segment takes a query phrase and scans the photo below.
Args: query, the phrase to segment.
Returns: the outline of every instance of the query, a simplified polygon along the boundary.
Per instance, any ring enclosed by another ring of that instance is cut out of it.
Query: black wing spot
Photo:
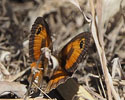
[[[80,49],[84,48],[83,47],[83,43],[84,45],[83,41],[83,39],[80,43]]]
[[[36,32],[37,35],[40,34],[41,31],[41,27],[39,27],[37,33]]]

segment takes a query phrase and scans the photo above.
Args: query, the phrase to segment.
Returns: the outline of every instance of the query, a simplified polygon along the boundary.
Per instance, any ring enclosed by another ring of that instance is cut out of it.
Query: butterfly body
[[[50,47],[52,43],[51,36],[49,32],[50,32],[48,26],[46,22],[42,17],[38,17],[35,22],[33,26],[32,27],[29,45],[29,54],[32,62],[31,67],[32,73],[33,73],[34,70],[32,70],[34,68],[43,68],[43,69],[35,73],[34,74],[34,79],[38,77],[39,82],[38,82],[40,85],[40,81],[41,81],[44,74],[46,68],[49,68],[48,64],[54,66],[52,71],[53,71],[51,75],[46,89],[45,92],[48,92],[55,88],[60,84],[66,81],[73,73],[77,68],[79,63],[80,63],[85,56],[87,51],[88,46],[90,37],[90,33],[86,32],[81,33],[76,36],[69,42],[63,47],[58,56],[58,59],[55,57],[50,53],[49,57],[47,58],[46,54],[45,56],[46,50],[45,53],[40,49],[47,47],[48,49],[52,49]],[[50,63],[52,64],[49,64]]]

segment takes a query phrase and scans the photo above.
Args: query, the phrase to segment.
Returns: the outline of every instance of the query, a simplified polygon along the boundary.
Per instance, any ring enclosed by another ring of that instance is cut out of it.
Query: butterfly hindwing
[[[45,91],[46,93],[50,92],[53,88],[54,89],[60,84],[64,82],[65,82],[65,80],[69,77],[67,73],[59,66],[57,70],[56,70],[48,83],[47,87]]]

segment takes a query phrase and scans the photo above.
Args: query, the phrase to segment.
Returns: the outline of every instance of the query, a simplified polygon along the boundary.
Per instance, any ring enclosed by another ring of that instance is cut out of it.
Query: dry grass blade
[[[80,11],[83,15],[87,22],[91,22],[91,16],[87,13],[86,13],[83,11],[82,10],[79,4],[79,1],[77,0],[69,0],[69,2],[70,2],[76,6]]]
[[[22,71],[15,75],[6,76],[5,79],[5,81],[12,82],[23,75],[25,73],[31,68],[29,67],[27,68],[23,71]]]
[[[10,74],[7,69],[6,69],[2,63],[0,63],[0,72],[1,74],[0,75],[1,79],[0,80],[3,81],[13,82],[15,80],[20,77],[31,68],[29,67],[27,68],[23,71],[15,75],[10,75]]]
[[[77,6],[82,13],[81,7],[80,9],[79,1],[77,0],[69,0],[69,2],[70,2],[76,6],[76,8]]]
[[[10,74],[3,64],[0,62],[0,74],[1,72],[0,76],[0,78],[2,74],[4,75],[8,75],[6,76],[10,75]],[[0,80],[2,80],[1,78]]]
[[[48,100],[53,100],[41,89],[34,83],[32,84],[35,85],[36,88],[38,89],[50,99]]]
[[[119,79],[122,79],[122,77],[125,77],[122,69],[121,66],[119,59],[120,58],[114,58],[112,62],[113,62],[112,77],[114,79],[116,75],[119,76]]]
[[[90,94],[87,90],[86,92],[86,88],[85,90],[84,87],[80,85],[79,86],[79,91],[77,92],[77,96],[81,98],[78,100],[95,100]]]
[[[97,27],[95,22],[93,19],[91,29],[92,29],[92,34],[94,38],[95,42],[99,55],[101,63],[103,67],[102,69],[103,69],[104,74],[106,83],[107,83],[108,96],[110,99],[108,100],[111,100],[111,91],[109,85],[108,86],[109,80],[106,78],[108,78],[108,74],[107,65],[106,63],[105,54],[103,50],[102,52],[103,48],[101,48],[99,40],[98,39],[97,32],[96,28],[97,30],[96,26]],[[94,20],[96,18],[93,17]]]
[[[95,8],[94,4],[92,0],[90,0],[90,2],[92,17],[93,17],[91,29],[93,37],[94,37],[94,39],[97,49],[100,59],[102,67],[103,72],[104,74],[106,86],[107,88],[108,100],[112,100],[112,97],[111,92],[116,100],[120,100],[120,98],[118,94],[116,92],[113,86],[112,79],[107,68],[107,62],[105,54],[103,41],[103,37],[102,36],[104,35],[99,35],[102,33],[99,34],[100,31],[99,31],[96,20],[95,16],[96,18],[95,13]],[[103,2],[100,2],[100,5],[103,5],[101,3]],[[96,13],[98,13],[97,11]],[[98,21],[99,23],[99,20]]]

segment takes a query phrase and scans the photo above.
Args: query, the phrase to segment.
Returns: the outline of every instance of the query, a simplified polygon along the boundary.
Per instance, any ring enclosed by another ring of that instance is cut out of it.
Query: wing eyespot
[[[83,39],[80,43],[80,49],[84,48],[83,47],[83,43],[84,45]]]
[[[36,34],[39,35],[37,34],[41,34],[40,33],[42,29],[43,28],[39,27]]]

